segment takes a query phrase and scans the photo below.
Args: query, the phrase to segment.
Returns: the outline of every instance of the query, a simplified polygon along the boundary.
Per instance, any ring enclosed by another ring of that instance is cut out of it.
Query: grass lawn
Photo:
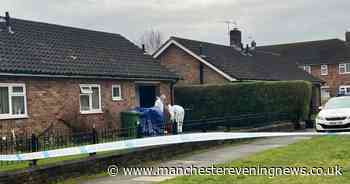
[[[264,167],[306,167],[310,168],[315,167],[321,167],[325,168],[329,167],[333,167],[337,165],[341,166],[343,174],[342,176],[278,176],[273,177],[265,176],[231,176],[227,175],[217,176],[181,176],[161,183],[164,184],[205,184],[231,183],[234,184],[263,184],[267,183],[274,184],[301,184],[299,183],[308,184],[338,184],[350,183],[350,136],[325,136],[303,141],[284,147],[270,150],[248,157],[244,159],[224,164],[218,165],[216,166],[233,167],[255,167],[259,166]]]
[[[82,155],[78,155],[63,157],[52,158],[39,160],[37,163],[40,166],[44,165],[48,165],[66,161],[71,161],[84,159],[90,156],[88,155],[90,154],[80,154]],[[24,169],[29,167],[29,161],[26,161],[22,162],[18,162],[20,163],[6,165],[6,164],[0,166],[0,172],[5,171],[14,171]],[[126,153],[134,150],[123,150],[121,151],[113,151],[97,153],[96,156],[99,157],[103,157],[121,154]]]
[[[242,139],[244,140],[239,140],[232,142],[225,143],[222,145],[212,146],[214,147],[208,148],[195,150],[188,153],[180,154],[181,155],[176,155],[171,159],[181,159],[181,158],[195,154],[197,154],[208,151],[208,150],[222,147],[236,145],[240,144],[249,143],[256,139]],[[54,184],[78,184],[83,182],[86,181],[109,176],[107,172],[105,171],[101,171],[101,172],[97,174],[87,175],[83,175],[77,178],[73,178],[67,179],[63,181]],[[154,165],[157,165],[161,163],[161,161],[148,161],[143,163],[143,167],[150,167]]]
[[[85,154],[81,155],[72,156],[53,158],[40,160],[36,163],[39,165],[44,165],[51,164],[59,162],[82,159],[88,157],[88,154]],[[21,162],[14,164],[4,165],[0,166],[0,172],[3,171],[13,171],[23,169],[28,167],[30,162],[28,161],[23,161],[25,162]]]

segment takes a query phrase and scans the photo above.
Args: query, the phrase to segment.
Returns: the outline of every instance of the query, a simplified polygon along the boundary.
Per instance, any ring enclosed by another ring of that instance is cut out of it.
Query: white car
[[[316,118],[316,131],[321,132],[327,131],[346,130],[350,130],[350,96],[342,96],[344,97],[339,97],[331,98],[323,107],[319,108],[322,109],[319,113]]]

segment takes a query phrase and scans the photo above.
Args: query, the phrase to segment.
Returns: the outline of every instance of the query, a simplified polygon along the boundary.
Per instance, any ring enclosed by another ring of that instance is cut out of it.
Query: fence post
[[[92,142],[93,144],[97,144],[98,142],[98,136],[97,132],[95,128],[95,126],[93,126],[92,133]],[[88,155],[92,156],[96,155],[95,151],[94,153],[91,153]]]
[[[33,133],[31,137],[31,152],[37,152],[38,150],[38,140],[37,136]],[[37,164],[37,160],[30,160],[32,161],[28,164],[31,166],[36,166]]]

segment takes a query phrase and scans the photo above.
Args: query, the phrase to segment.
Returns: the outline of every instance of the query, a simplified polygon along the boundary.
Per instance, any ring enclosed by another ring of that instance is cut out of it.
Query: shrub
[[[230,116],[235,115],[272,112],[279,113],[277,112],[292,114],[296,119],[306,119],[308,118],[311,99],[312,87],[311,83],[303,81],[280,81],[276,82],[246,82],[217,85],[198,85],[175,87],[175,103],[181,105],[185,108],[192,109],[189,117],[185,118],[195,120],[215,117]]]

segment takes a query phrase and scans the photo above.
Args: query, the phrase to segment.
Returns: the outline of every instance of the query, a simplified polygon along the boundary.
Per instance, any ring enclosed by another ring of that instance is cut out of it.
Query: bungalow
[[[115,34],[89,30],[11,18],[7,12],[5,17],[0,17],[0,130],[5,131],[13,129],[31,131],[40,133],[53,126],[61,127],[62,121],[66,125],[76,126],[78,124],[89,127],[95,126],[99,128],[106,127],[118,127],[120,122],[119,113],[137,106],[147,107],[152,106],[156,95],[165,94],[169,100],[171,99],[172,87],[179,77],[175,74],[170,72],[149,55],[145,54],[141,49],[119,34]]]
[[[211,43],[181,38],[176,37],[172,37],[157,51],[153,54],[154,58],[158,59],[162,65],[166,67],[171,71],[177,73],[181,78],[176,85],[199,84],[210,84],[245,81],[266,81],[289,80],[305,80],[314,83],[313,108],[316,110],[320,104],[319,92],[322,81],[319,79],[310,75],[302,70],[294,63],[289,61],[288,57],[283,57],[277,54],[256,50],[256,43],[253,41],[250,46],[243,47],[241,40],[242,32],[236,28],[230,31],[230,46],[222,45]]]

